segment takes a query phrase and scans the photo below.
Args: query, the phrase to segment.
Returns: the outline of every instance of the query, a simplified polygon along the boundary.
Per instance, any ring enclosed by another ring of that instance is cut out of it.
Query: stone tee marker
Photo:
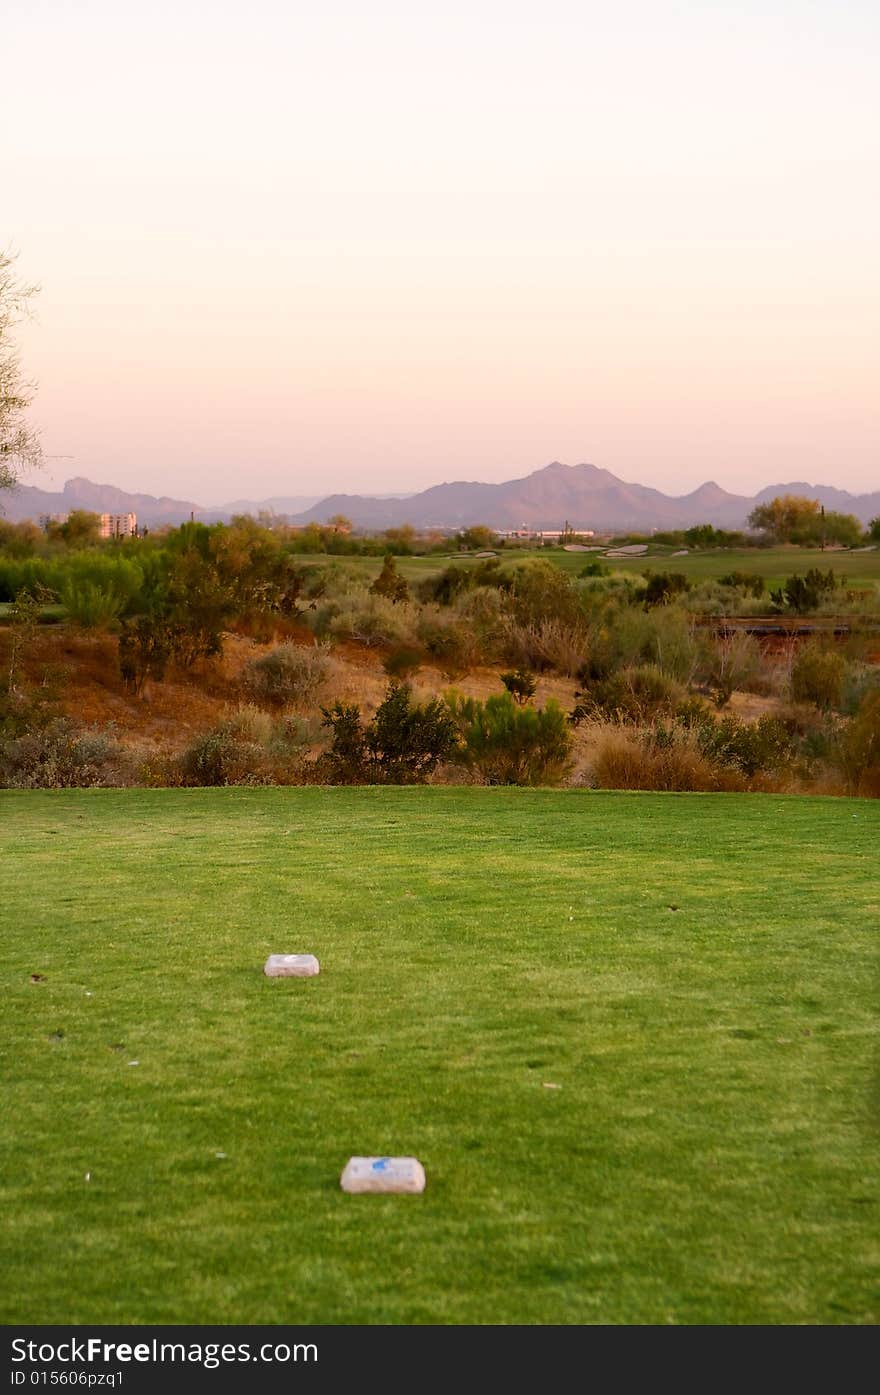
[[[414,1194],[423,1192],[426,1184],[424,1168],[417,1159],[410,1157],[373,1157],[353,1156],[347,1163],[341,1177],[340,1184],[342,1189],[349,1193],[405,1193]]]
[[[320,971],[319,961],[313,954],[274,954],[269,956],[264,967],[264,975],[271,977],[309,977],[317,975]]]

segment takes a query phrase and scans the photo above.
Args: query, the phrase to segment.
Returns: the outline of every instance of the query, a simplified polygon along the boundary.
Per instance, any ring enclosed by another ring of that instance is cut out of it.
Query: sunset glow
[[[32,415],[52,460],[33,482],[51,489],[72,474],[215,504],[231,497],[415,490],[444,479],[504,480],[553,460],[591,461],[623,477],[680,493],[711,477],[735,493],[786,480],[824,481],[858,492],[880,488],[879,94],[880,11],[866,0],[672,5],[453,0],[440,10],[389,0],[321,5],[158,0],[148,11],[108,1],[10,0],[5,19],[1,242],[18,251],[22,277],[42,283],[36,320],[21,331],[23,367],[40,384]]]

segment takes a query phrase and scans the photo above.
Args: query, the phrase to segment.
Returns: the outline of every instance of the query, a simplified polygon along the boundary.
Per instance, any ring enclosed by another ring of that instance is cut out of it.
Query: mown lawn
[[[880,1319],[880,1120],[877,1049],[880,803],[840,799],[448,789],[337,789],[19,792],[0,794],[3,1037],[2,1322],[494,1323],[872,1323]],[[337,1181],[352,1152],[415,1153],[425,1162],[429,1185],[423,1197],[347,1197]],[[260,970],[269,951],[315,951],[323,964],[317,980],[268,981]]]
[[[646,570],[681,572],[694,583],[723,576],[734,571],[748,572],[762,576],[768,588],[777,588],[793,573],[803,575],[811,568],[832,569],[845,586],[856,589],[875,589],[880,581],[880,549],[850,552],[786,547],[755,549],[691,551],[684,556],[676,556],[673,547],[652,547],[649,556],[603,559],[600,552],[567,552],[563,548],[499,549],[496,554],[505,567],[528,558],[539,558],[553,562],[571,575],[577,576],[589,562],[598,556],[611,571],[642,573]],[[396,558],[397,569],[412,584],[451,565],[473,566],[476,558],[431,555]],[[371,582],[379,574],[383,559],[372,557],[334,557],[322,555],[303,555],[297,559],[306,565],[337,564]]]

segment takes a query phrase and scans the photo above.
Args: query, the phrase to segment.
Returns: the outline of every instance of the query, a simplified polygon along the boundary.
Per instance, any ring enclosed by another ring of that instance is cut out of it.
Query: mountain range
[[[279,496],[263,501],[237,500],[224,506],[206,509],[195,502],[128,492],[79,477],[66,482],[60,493],[23,485],[2,497],[6,516],[14,521],[78,509],[117,513],[136,512],[140,524],[152,527],[183,522],[192,516],[203,522],[227,521],[236,514],[266,511],[285,516],[291,524],[323,523],[336,514],[348,517],[356,528],[378,530],[410,524],[420,528],[454,529],[482,523],[500,529],[559,529],[567,522],[576,530],[658,530],[710,523],[718,527],[741,528],[754,507],[779,495],[792,494],[818,500],[826,509],[853,514],[864,524],[880,514],[880,490],[859,496],[832,486],[798,482],[769,485],[754,496],[732,494],[712,481],[683,496],[670,496],[650,487],[623,481],[610,472],[587,463],[570,466],[554,462],[524,477],[496,484],[460,481],[440,484],[408,496],[331,495],[316,502],[315,496]]]

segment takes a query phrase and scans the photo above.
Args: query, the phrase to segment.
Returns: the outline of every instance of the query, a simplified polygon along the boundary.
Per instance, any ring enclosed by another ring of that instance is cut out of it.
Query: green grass
[[[703,552],[689,552],[684,556],[675,556],[673,548],[651,547],[651,556],[626,559],[610,558],[604,564],[614,571],[643,573],[648,566],[654,571],[672,571],[682,573],[695,583],[724,576],[734,571],[748,572],[762,576],[768,588],[777,588],[794,573],[804,574],[810,568],[830,569],[849,586],[857,589],[873,587],[880,579],[880,549],[868,552],[843,552],[788,547],[767,549],[711,550]],[[561,549],[549,549],[544,553],[565,570],[577,575],[595,554],[568,553]]]
[[[880,548],[866,552],[823,552],[819,550],[788,547],[767,549],[711,550],[674,557],[674,548],[653,546],[649,556],[606,560],[605,565],[612,571],[643,573],[646,569],[682,572],[693,582],[720,577],[736,570],[762,575],[768,588],[778,588],[793,573],[803,574],[811,568],[832,569],[848,588],[868,589],[880,582]],[[599,553],[567,552],[562,548],[498,549],[497,555],[505,567],[531,556],[551,561],[575,577]],[[473,566],[475,558],[431,555],[395,558],[399,572],[411,583],[438,573],[451,564]],[[326,564],[336,562],[372,581],[381,569],[383,559],[368,557],[337,557],[322,554],[303,556],[297,559],[305,564]]]
[[[53,603],[42,607],[39,617],[39,624],[50,624],[59,622],[66,617],[66,608],[62,605]],[[0,602],[0,625],[11,624],[11,618],[12,602]]]
[[[8,792],[0,796],[4,1033],[2,1322],[485,1323],[872,1323],[880,1319],[880,1136],[877,1047],[880,803],[842,799],[443,789]],[[429,1184],[423,1197],[346,1197],[337,1184],[353,1152],[416,1153],[425,1163]],[[319,979],[268,981],[260,970],[269,951],[315,951],[323,964]]]

